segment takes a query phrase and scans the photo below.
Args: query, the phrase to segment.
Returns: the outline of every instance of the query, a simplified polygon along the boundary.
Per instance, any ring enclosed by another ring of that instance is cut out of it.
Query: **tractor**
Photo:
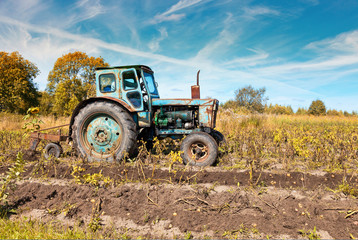
[[[199,70],[197,74],[197,84],[191,87],[192,99],[160,99],[157,86],[152,69],[143,65],[130,65],[132,66],[102,67],[96,69],[96,97],[87,99],[78,104],[74,110],[71,117],[68,136],[45,134],[39,131],[31,134],[31,149],[35,150],[40,140],[45,139],[55,141],[45,146],[45,156],[53,155],[57,157],[61,154],[62,149],[58,142],[65,140],[73,142],[73,148],[83,157],[91,161],[118,161],[129,155],[133,155],[136,151],[138,138],[150,143],[155,137],[162,139],[168,137],[175,139],[183,139],[180,147],[181,155],[185,164],[196,166],[206,166],[213,165],[218,155],[218,144],[225,139],[222,134],[215,129],[219,101],[215,99],[200,99]]]

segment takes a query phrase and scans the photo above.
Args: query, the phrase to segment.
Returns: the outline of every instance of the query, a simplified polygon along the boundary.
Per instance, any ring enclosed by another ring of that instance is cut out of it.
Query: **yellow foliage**
[[[33,79],[38,75],[39,71],[36,65],[25,59],[17,52],[14,52],[10,54],[5,52],[0,52],[0,110],[11,112],[25,113],[28,108],[32,106],[36,106],[38,103],[38,95],[36,87],[34,83],[33,84]]]
[[[95,68],[109,66],[108,63],[105,63],[103,58],[99,57],[98,58],[90,57],[85,53],[78,51],[66,54],[59,58],[57,60],[52,71],[49,73],[47,89],[53,98],[54,102],[52,112],[59,115],[70,115],[78,103],[90,97],[95,96]]]

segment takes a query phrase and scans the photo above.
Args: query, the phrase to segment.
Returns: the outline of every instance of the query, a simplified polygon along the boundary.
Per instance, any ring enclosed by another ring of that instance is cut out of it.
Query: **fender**
[[[79,103],[74,110],[71,117],[69,129],[69,140],[72,140],[72,127],[74,123],[75,118],[78,114],[82,108],[91,103],[99,101],[105,101],[114,103],[118,104],[125,109],[130,113],[136,112],[136,110],[123,100],[111,97],[104,96],[102,97],[95,97],[87,99]]]

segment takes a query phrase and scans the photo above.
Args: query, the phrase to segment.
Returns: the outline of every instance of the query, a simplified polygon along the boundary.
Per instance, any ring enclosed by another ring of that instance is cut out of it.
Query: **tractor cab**
[[[159,95],[154,77],[153,72],[149,67],[142,65],[131,65],[129,66],[97,68],[96,71],[96,93],[97,97],[109,97],[122,100],[137,112],[146,111],[151,111],[151,103],[152,99],[159,98]]]

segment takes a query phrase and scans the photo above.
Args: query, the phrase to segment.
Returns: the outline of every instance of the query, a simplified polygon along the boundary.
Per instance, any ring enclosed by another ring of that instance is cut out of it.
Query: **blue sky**
[[[269,103],[285,105],[291,105],[295,110],[299,107],[308,107],[313,100],[322,99],[328,108],[351,111],[358,111],[358,0],[270,0],[265,1],[235,0],[121,0],[56,0],[0,0],[0,51],[12,52],[17,51],[24,57],[37,65],[41,73],[35,80],[40,90],[44,90],[47,83],[47,77],[56,60],[64,54],[75,51],[82,51],[91,56],[101,56],[111,65],[145,64],[154,69],[160,92],[161,98],[190,98],[190,86],[196,83],[196,72],[200,69],[201,96],[218,98],[222,102],[234,98],[234,91],[249,84],[257,88],[266,87]]]

